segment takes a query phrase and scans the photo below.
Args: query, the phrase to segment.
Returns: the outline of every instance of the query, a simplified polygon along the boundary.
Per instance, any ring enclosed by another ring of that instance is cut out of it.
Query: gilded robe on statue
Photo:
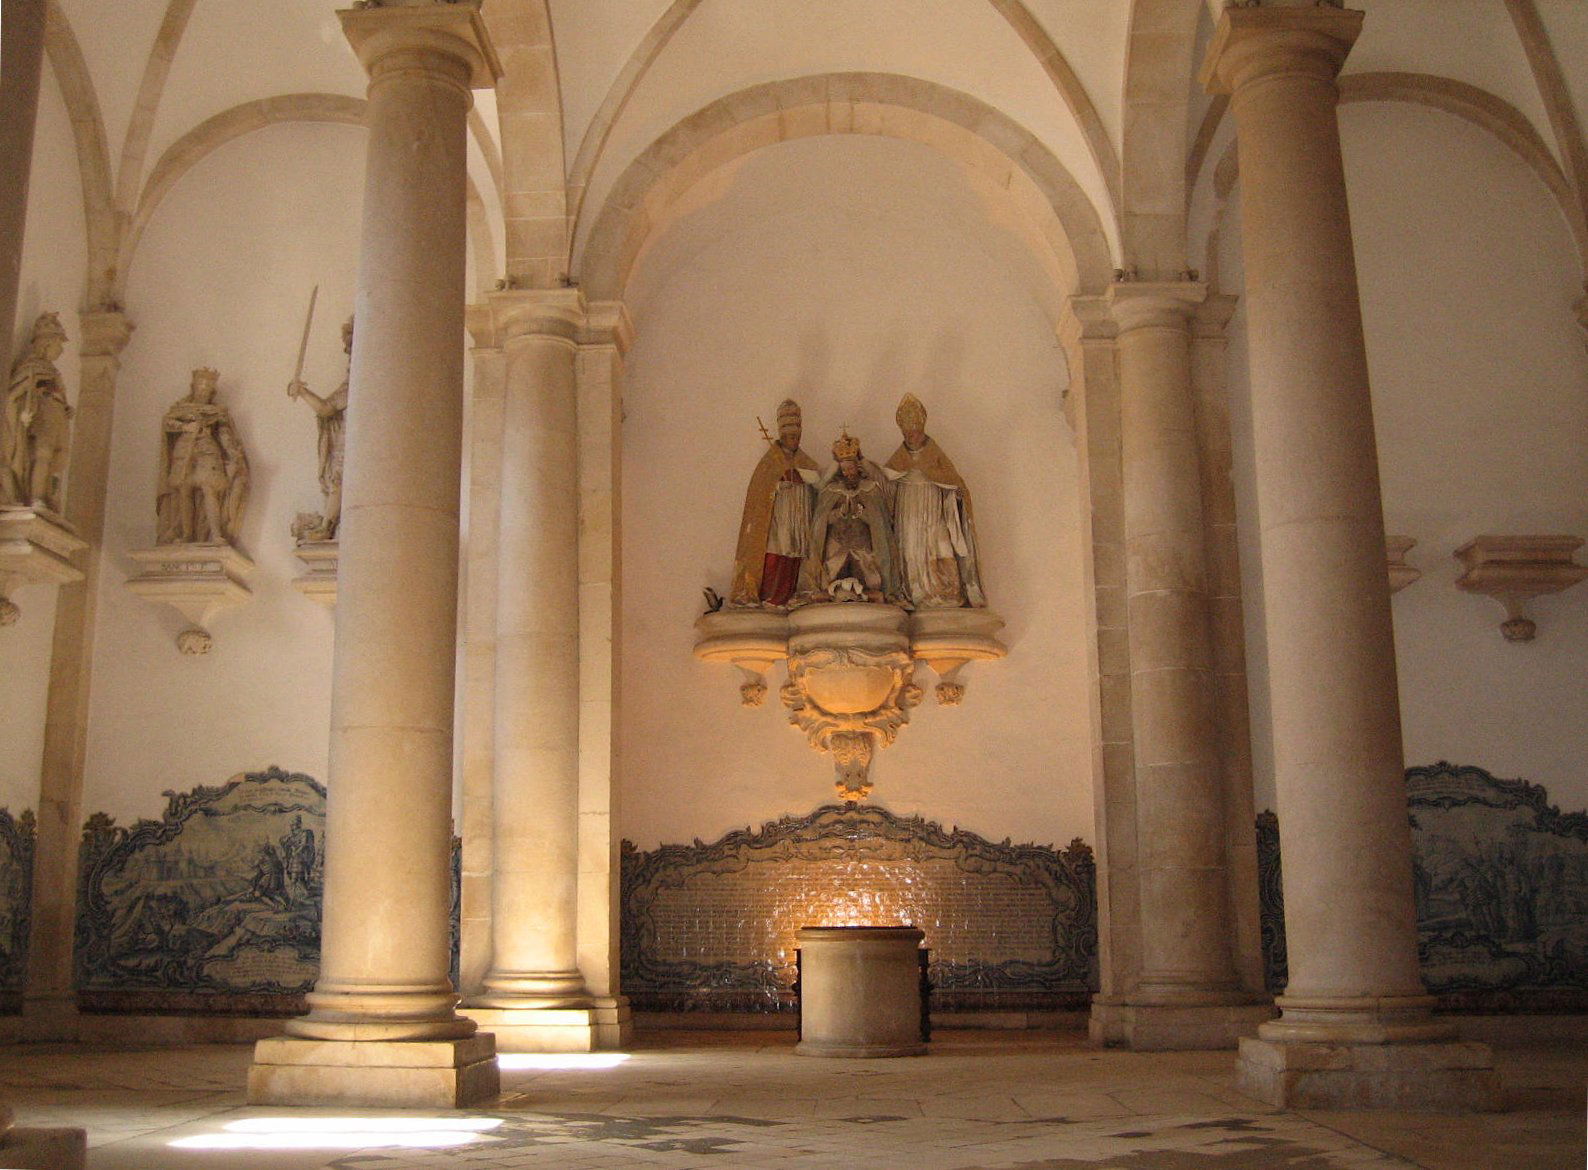
[[[985,607],[986,601],[980,583],[970,496],[964,480],[942,449],[924,431],[926,410],[912,394],[904,396],[896,415],[904,440],[884,466],[893,477],[895,534],[898,545],[903,594],[915,608]]]
[[[744,504],[729,602],[732,606],[788,605],[799,579],[801,563],[809,554],[811,485],[818,476],[819,466],[799,447],[802,432],[800,409],[792,400],[785,400],[778,408],[779,437],[762,456],[751,477]]]

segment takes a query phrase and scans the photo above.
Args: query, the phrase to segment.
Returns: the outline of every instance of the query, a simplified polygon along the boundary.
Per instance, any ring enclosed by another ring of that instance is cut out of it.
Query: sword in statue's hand
[[[302,334],[294,374],[287,390],[289,398],[296,399],[305,387],[301,379],[318,293],[318,284],[312,290]]]

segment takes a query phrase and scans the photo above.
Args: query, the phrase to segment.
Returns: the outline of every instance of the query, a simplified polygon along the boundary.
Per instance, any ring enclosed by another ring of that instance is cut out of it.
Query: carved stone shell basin
[[[804,606],[789,613],[788,656],[803,661],[802,680],[806,696],[821,709],[837,715],[857,715],[877,710],[889,700],[899,684],[899,662],[888,660],[895,655],[909,655],[908,615],[896,606],[868,603],[831,603]]]

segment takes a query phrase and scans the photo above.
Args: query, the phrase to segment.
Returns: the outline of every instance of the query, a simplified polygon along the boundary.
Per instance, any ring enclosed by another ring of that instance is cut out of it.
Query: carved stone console
[[[176,643],[182,654],[201,655],[210,651],[214,640],[206,628],[218,612],[247,602],[252,596],[244,581],[254,563],[228,543],[162,545],[129,554],[142,568],[127,583],[128,590],[148,600],[172,606],[192,624],[177,635]]]
[[[1415,538],[1407,536],[1387,535],[1385,539],[1389,588],[1392,595],[1414,583],[1422,577],[1422,572],[1405,561],[1406,554],[1418,543]]]
[[[845,801],[865,800],[872,786],[868,773],[876,749],[892,745],[923,694],[914,681],[915,662],[925,660],[939,676],[938,699],[944,705],[958,705],[965,691],[958,672],[970,661],[1002,658],[1008,651],[994,636],[1004,622],[986,609],[930,610],[912,614],[897,605],[857,602],[807,604],[787,612],[762,609],[726,609],[703,615],[697,622],[696,658],[732,664],[742,672],[741,698],[745,706],[760,706],[766,692],[765,674],[780,660],[786,660],[788,678],[779,691],[791,724],[805,733],[812,747],[833,757],[837,793]]]
[[[0,507],[0,626],[14,624],[20,615],[20,609],[10,598],[14,590],[30,584],[65,584],[82,579],[83,573],[71,561],[87,545],[65,521],[40,507],[12,505]]]
[[[328,608],[334,609],[336,603],[339,559],[339,541],[305,541],[296,546],[295,553],[305,569],[304,574],[294,578],[290,584],[303,595]]]
[[[1523,613],[1523,603],[1534,597],[1564,590],[1588,578],[1588,568],[1574,563],[1573,554],[1584,542],[1582,538],[1568,535],[1478,535],[1453,554],[1468,568],[1455,583],[1463,590],[1491,596],[1505,606],[1507,617],[1500,627],[1505,639],[1514,643],[1534,640],[1537,625]]]

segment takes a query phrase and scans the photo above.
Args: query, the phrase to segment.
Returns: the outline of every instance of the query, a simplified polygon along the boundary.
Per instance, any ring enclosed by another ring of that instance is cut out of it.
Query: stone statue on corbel
[[[156,547],[129,554],[142,568],[126,584],[136,595],[175,607],[191,624],[177,635],[177,647],[186,655],[208,653],[214,642],[206,627],[217,612],[245,602],[251,595],[243,580],[254,564],[235,546],[248,499],[251,476],[247,456],[228,409],[217,401],[218,372],[209,366],[193,370],[189,393],[170,406],[163,417],[158,475]]]
[[[56,312],[45,312],[37,318],[25,352],[13,363],[0,416],[0,626],[14,624],[21,613],[9,594],[28,584],[62,584],[82,579],[82,573],[70,562],[86,545],[61,515],[65,474],[69,462],[71,408],[56,363],[69,340]]]
[[[896,415],[904,442],[884,466],[865,459],[860,441],[845,430],[833,446],[834,468],[820,475],[799,445],[802,421],[798,405],[787,399],[778,409],[779,437],[757,465],[746,500],[728,605],[716,604],[697,620],[696,658],[732,664],[741,672],[741,704],[758,708],[767,694],[766,674],[780,659],[787,663],[788,681],[779,690],[791,724],[804,731],[813,748],[833,756],[836,788],[843,800],[863,800],[871,789],[870,766],[877,748],[891,746],[923,693],[914,680],[915,663],[925,660],[939,676],[936,697],[942,706],[958,706],[966,694],[961,672],[969,662],[1000,659],[1008,652],[995,636],[1004,622],[985,606],[968,488],[949,458],[925,432],[926,410],[915,396],[906,394]]]

